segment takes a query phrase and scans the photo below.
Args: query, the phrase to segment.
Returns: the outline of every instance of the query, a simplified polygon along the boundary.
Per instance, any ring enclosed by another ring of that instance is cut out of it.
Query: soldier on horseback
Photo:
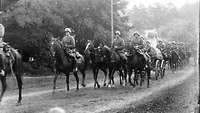
[[[162,40],[159,40],[157,46],[158,50],[159,48],[161,52],[164,50],[165,46]]]
[[[5,42],[3,40],[4,35],[5,31],[5,27],[1,24],[0,25],[0,46],[1,50],[6,54],[4,55],[8,58],[8,62],[6,63],[8,63],[11,70],[12,75],[13,73],[13,71],[12,66],[14,61],[14,57],[12,53],[11,52],[11,47]],[[6,69],[5,62],[2,70],[0,70],[0,74],[3,75],[5,75],[5,71],[4,73],[5,67]]]
[[[133,38],[131,42],[131,45],[141,54],[145,57],[146,61],[150,61],[150,57],[147,52],[147,48],[149,47],[148,44],[150,45],[150,43],[145,44],[144,38],[137,32],[137,31],[133,33]]]
[[[67,56],[68,56],[72,59],[73,65],[74,66],[73,69],[75,71],[79,70],[77,68],[77,59],[78,61],[77,56],[80,55],[76,52],[75,47],[76,49],[75,45],[75,41],[74,37],[69,34],[72,32],[70,28],[65,28],[64,31],[65,31],[65,35],[62,40],[63,46],[64,44],[64,49]]]
[[[121,37],[120,35],[121,35],[120,31],[116,31],[115,34],[115,36],[113,42],[113,47],[112,47],[116,53],[120,56],[120,59],[124,62],[128,61],[127,60],[127,58],[124,53],[125,42],[124,41]]]

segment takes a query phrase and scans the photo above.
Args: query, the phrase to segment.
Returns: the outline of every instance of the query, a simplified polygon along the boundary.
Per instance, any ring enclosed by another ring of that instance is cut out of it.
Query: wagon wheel
[[[155,71],[155,76],[157,81],[158,77],[161,73],[160,65],[160,61],[158,60],[156,60]]]
[[[166,67],[164,66],[166,66],[166,62],[163,60],[162,59],[161,66],[161,78],[163,78],[165,74]]]

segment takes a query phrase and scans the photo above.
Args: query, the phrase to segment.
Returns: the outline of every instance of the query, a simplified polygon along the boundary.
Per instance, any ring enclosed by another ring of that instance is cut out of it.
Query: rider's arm
[[[75,47],[75,41],[73,37],[71,37],[70,40],[70,44],[68,46],[69,48],[74,49]]]
[[[124,40],[121,40],[117,48],[118,49],[123,49],[125,45],[125,44]]]

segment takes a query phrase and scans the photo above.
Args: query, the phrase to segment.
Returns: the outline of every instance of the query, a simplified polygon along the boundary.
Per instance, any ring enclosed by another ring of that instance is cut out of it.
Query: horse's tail
[[[16,75],[17,76],[21,78],[23,73],[23,69],[22,56],[17,50],[13,49],[12,48],[12,52],[13,54],[15,59],[14,62],[13,67],[14,65],[14,71]]]

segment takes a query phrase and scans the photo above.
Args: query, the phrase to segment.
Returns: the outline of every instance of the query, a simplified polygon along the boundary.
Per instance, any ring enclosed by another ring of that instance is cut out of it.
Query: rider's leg
[[[75,51],[72,55],[73,59],[73,71],[76,72],[78,71],[77,62],[76,53]]]
[[[121,60],[126,63],[127,62],[127,58],[124,53],[120,52],[119,55]]]

